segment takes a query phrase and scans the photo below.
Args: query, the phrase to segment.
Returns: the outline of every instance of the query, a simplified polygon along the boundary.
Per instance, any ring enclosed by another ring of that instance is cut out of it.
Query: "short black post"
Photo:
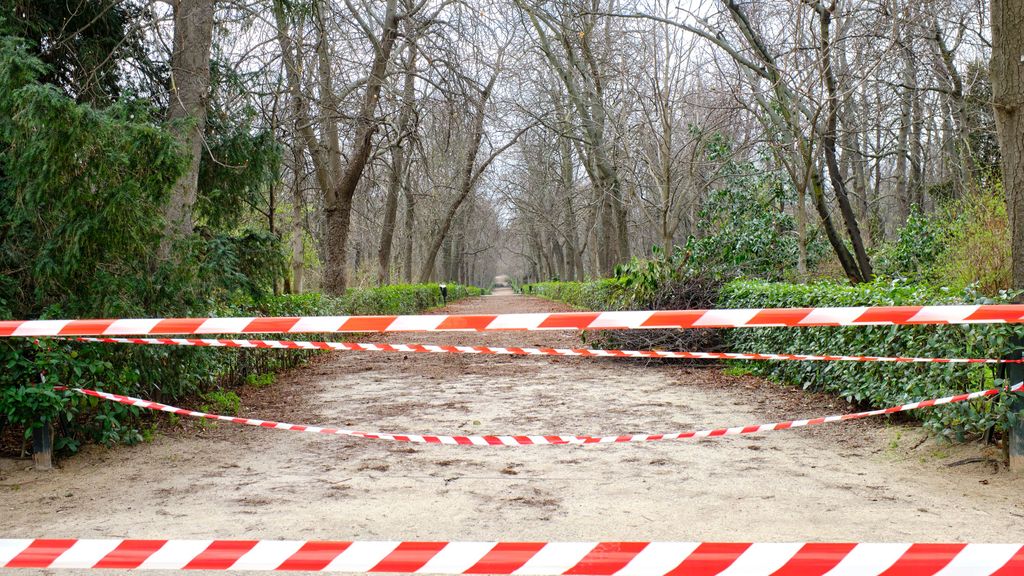
[[[32,444],[34,468],[39,471],[45,471],[52,470],[52,457],[53,443],[52,428],[50,422],[46,422],[41,426],[32,429]]]

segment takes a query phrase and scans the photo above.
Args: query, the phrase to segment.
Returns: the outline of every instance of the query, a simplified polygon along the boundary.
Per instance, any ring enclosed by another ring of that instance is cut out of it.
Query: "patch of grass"
[[[208,413],[213,413],[233,416],[237,415],[241,405],[241,400],[237,394],[231,391],[214,390],[203,394],[200,397],[207,402],[200,407],[200,411]]]
[[[271,372],[260,374],[251,374],[246,377],[246,384],[258,388],[264,388],[273,385],[275,381],[275,374]]]
[[[747,366],[738,364],[736,365],[731,365],[727,367],[723,370],[723,373],[728,376],[738,377],[745,376],[752,374],[752,372]]]

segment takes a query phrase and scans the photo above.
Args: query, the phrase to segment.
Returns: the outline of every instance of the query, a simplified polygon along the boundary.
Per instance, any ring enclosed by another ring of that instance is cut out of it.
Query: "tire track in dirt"
[[[946,464],[980,453],[977,445],[947,447],[930,440],[914,447],[925,434],[919,427],[873,420],[743,437],[628,445],[497,448],[408,445],[222,425],[202,427],[192,423],[167,428],[150,444],[112,449],[89,447],[50,475],[32,472],[25,461],[0,460],[0,535],[7,537],[118,537],[346,539],[845,541],[1002,541],[1024,518],[1018,479],[983,462],[950,468]],[[639,433],[755,423],[845,411],[850,407],[831,397],[777,386],[752,377],[727,377],[719,368],[608,359],[336,352],[322,355],[308,365],[279,376],[274,387],[242,390],[244,416],[381,431],[454,434]],[[561,332],[396,334],[388,339],[403,343],[579,346],[575,334]],[[566,310],[563,305],[524,296],[497,295],[454,303],[446,311],[464,314]]]

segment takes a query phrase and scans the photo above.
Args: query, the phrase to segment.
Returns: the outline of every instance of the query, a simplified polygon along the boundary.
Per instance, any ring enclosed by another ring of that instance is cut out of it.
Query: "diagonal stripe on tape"
[[[801,326],[933,325],[987,323],[1024,323],[1024,303],[967,307],[960,305],[938,306],[895,306],[794,309],[788,308],[637,311],[611,311],[591,313],[561,312],[542,314],[444,315],[439,323],[433,324],[435,316],[396,316],[219,318],[30,320],[0,320],[0,337],[19,336],[102,335],[109,331],[123,335],[219,333],[235,334],[264,329],[280,333],[327,332],[472,331],[510,330],[618,330],[672,328],[734,328],[776,326],[796,327]]]
[[[845,361],[861,362],[974,364],[1024,363],[1022,359],[904,357],[898,356],[817,355],[727,352],[704,352],[647,350],[579,349],[535,347],[504,347],[371,343],[241,339],[190,339],[99,337],[78,337],[75,341],[95,343],[245,348],[264,348],[354,351],[477,354],[535,356],[568,356],[597,358],[602,357],[716,360]]]
[[[253,540],[8,540],[0,539],[0,550],[22,549],[18,556],[0,563],[0,568],[72,568],[71,563],[58,563],[58,557],[73,548],[86,569],[115,567],[110,557],[127,547],[133,549],[132,562],[140,569],[188,569],[201,567],[208,570],[318,571],[459,574],[528,574],[536,576],[706,576],[716,575],[747,576],[841,576],[847,574],[861,576],[980,576],[1020,574],[1020,560],[1024,555],[1023,544],[948,544],[637,542],[430,542],[370,541],[338,542]]]
[[[989,397],[1004,392],[1017,392],[1024,388],[1024,383],[1019,383],[1004,389],[998,388],[915,402],[893,407],[847,414],[766,424],[660,434],[635,434],[602,436],[580,435],[476,435],[460,436],[429,434],[396,434],[338,429],[221,415],[189,410],[133,397],[86,389],[76,388],[54,387],[59,390],[70,390],[77,393],[127,405],[192,417],[274,429],[391,441],[468,446],[508,446],[553,445],[608,443],[630,443],[739,435],[782,430],[871,417],[945,404],[962,402]]]

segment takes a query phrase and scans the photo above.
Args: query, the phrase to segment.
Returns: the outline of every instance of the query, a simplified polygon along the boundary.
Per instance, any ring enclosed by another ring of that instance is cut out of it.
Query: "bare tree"
[[[393,142],[390,147],[391,157],[391,166],[378,251],[378,281],[382,284],[387,283],[390,273],[391,252],[396,222],[399,196],[403,179],[407,177],[407,165],[406,140],[411,137],[415,112],[415,87],[417,52],[415,38],[408,32],[405,43],[406,58],[405,63],[405,72],[400,113]],[[409,210],[410,218],[413,210]]]
[[[539,47],[548,63],[561,81],[578,123],[577,148],[584,159],[584,167],[602,203],[600,223],[602,248],[598,253],[601,271],[605,274],[610,274],[615,264],[629,256],[627,223],[623,206],[622,186],[611,140],[608,134],[608,112],[605,99],[604,73],[594,45],[595,39],[599,32],[597,11],[600,7],[600,0],[589,0],[552,6],[516,0],[527,15],[536,34]]]
[[[348,244],[351,221],[352,200],[371,153],[372,139],[380,124],[376,111],[381,88],[384,82],[398,30],[399,18],[397,11],[397,0],[387,0],[380,33],[375,37],[367,23],[363,25],[372,43],[374,57],[366,82],[362,103],[355,116],[355,132],[352,149],[346,167],[338,175],[338,180],[325,194],[326,242],[324,269],[324,291],[330,294],[343,294],[348,284]],[[322,94],[334,94],[327,77],[321,84]],[[331,159],[340,159],[340,152],[332,149]],[[363,18],[352,8],[353,16],[361,22]],[[331,147],[336,146],[337,140],[332,138]],[[322,69],[330,68],[321,62]],[[326,126],[332,126],[335,122],[329,121]]]

